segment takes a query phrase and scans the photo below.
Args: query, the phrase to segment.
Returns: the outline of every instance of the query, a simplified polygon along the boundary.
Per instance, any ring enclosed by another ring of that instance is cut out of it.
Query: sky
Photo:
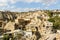
[[[3,11],[8,10],[6,11],[10,10],[9,11],[19,12],[24,11],[28,11],[33,10],[31,11],[35,10],[38,10],[43,9],[41,10],[45,9],[44,10],[48,9],[49,10],[60,9],[60,0],[0,0],[0,11]]]

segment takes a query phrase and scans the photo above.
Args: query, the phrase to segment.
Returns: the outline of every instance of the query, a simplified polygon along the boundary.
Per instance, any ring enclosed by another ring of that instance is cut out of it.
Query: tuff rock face
[[[52,23],[48,21],[49,17],[44,11],[33,11],[29,12],[23,12],[19,13],[15,12],[0,12],[0,18],[1,22],[0,20],[0,26],[3,30],[4,32],[2,33],[10,32],[16,34],[14,33],[16,29],[17,30],[18,30],[18,29],[25,33],[26,34],[22,34],[25,35],[23,37],[21,36],[22,37],[18,40],[55,40],[53,39],[56,38],[56,34],[52,32],[52,29],[53,23]],[[17,32],[18,31],[16,31],[16,32]],[[15,36],[16,35],[14,35],[14,36]],[[24,38],[25,38],[26,39],[24,39]]]

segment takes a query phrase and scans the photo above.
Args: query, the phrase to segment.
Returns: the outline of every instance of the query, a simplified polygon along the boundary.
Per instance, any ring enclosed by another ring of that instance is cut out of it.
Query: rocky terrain
[[[35,11],[23,12],[11,12],[7,11],[3,12],[1,10],[0,15],[0,33],[1,35],[8,34],[6,35],[11,34],[13,34],[13,38],[14,37],[16,38],[13,40],[60,40],[60,38],[59,33],[55,33],[57,32],[53,29],[52,25],[53,27],[53,23],[47,20],[50,18],[46,11],[37,10],[39,11]],[[10,40],[12,40],[11,38]],[[16,35],[17,35],[17,36],[16,37]],[[0,36],[0,38],[1,38],[1,37]]]

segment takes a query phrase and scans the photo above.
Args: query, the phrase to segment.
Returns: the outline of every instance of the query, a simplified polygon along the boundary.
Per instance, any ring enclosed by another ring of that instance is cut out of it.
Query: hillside
[[[59,25],[59,23],[57,24],[57,22],[60,22],[60,20],[57,21],[57,19],[60,19],[58,18],[56,19],[55,17],[57,16],[57,13],[59,16],[60,12],[52,12],[52,11],[48,11],[48,10],[37,10],[37,11],[29,11],[29,12],[10,12],[10,11],[5,11],[4,13],[3,11],[0,11],[0,29],[3,29],[1,30],[1,35],[3,35],[5,32],[6,34],[14,34],[14,37],[18,37],[19,38],[19,40],[23,40],[23,39],[25,40],[26,39],[26,40],[54,40],[56,38],[56,32],[58,36],[59,33],[57,33],[58,28],[56,30],[55,27],[57,27],[56,25],[54,25],[54,22],[58,25],[58,27],[60,27]],[[20,36],[16,36],[17,34],[22,33],[23,36],[21,36],[21,37]],[[54,21],[51,21],[53,19]],[[4,30],[2,31],[2,30]],[[24,33],[26,33],[24,34]],[[26,38],[24,39],[24,38]],[[52,19],[51,19],[52,18]],[[53,18],[54,18],[54,19]],[[56,21],[55,21],[56,20]],[[19,37],[20,37],[20,38]]]

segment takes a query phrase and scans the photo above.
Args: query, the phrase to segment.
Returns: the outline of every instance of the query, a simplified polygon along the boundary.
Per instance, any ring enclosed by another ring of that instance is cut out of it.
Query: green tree
[[[48,21],[53,22],[53,29],[60,29],[60,17],[56,16],[54,17],[53,17],[49,19],[48,20]]]
[[[4,40],[9,40],[9,36],[7,35],[2,35],[4,36],[3,39]]]
[[[52,17],[53,16],[53,12],[52,12],[48,10],[47,13],[49,17]]]

